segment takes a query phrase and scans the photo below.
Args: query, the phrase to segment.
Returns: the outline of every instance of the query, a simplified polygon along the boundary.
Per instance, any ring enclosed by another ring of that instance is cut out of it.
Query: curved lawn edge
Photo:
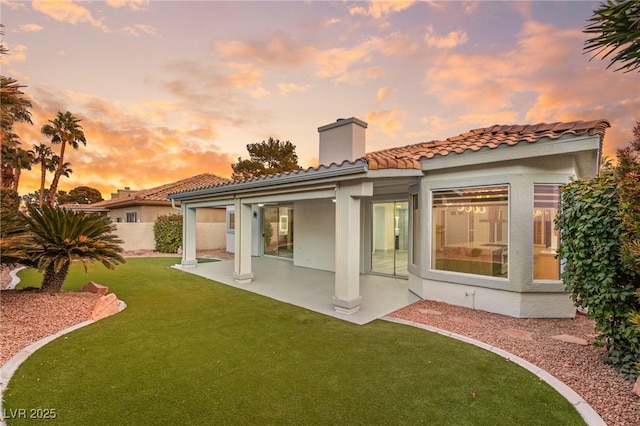
[[[97,322],[96,320],[89,319],[47,336],[29,345],[16,354],[12,357],[0,367],[0,426],[7,426],[4,417],[3,396],[13,375],[21,364],[31,355],[36,351],[52,341],[62,336],[78,329]],[[118,299],[118,313],[122,312],[127,306],[124,301]]]
[[[580,395],[567,385],[545,370],[519,357],[504,350],[475,339],[431,326],[426,325],[411,321],[386,316],[380,319],[387,321],[411,326],[423,329],[473,345],[494,353],[510,361],[515,363],[529,371],[548,384],[564,397],[568,401],[572,404],[588,425],[593,426],[608,426],[601,417]]]
[[[6,287],[7,290],[11,290],[15,289],[15,288],[20,281],[20,279],[17,275],[19,272],[28,268],[25,266],[20,266],[10,271],[9,274],[11,278],[11,281]]]

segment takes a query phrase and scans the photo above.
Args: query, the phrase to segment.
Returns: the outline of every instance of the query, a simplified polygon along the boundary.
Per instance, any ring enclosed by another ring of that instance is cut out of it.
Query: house
[[[424,298],[516,317],[574,317],[575,308],[560,279],[561,264],[554,256],[560,238],[553,224],[558,208],[560,186],[574,179],[597,175],[605,129],[611,126],[606,120],[527,125],[498,125],[476,129],[452,138],[365,153],[366,122],[350,117],[319,127],[319,166],[294,172],[176,192],[169,195],[170,200],[181,202],[184,218],[182,267],[197,267],[195,252],[199,239],[194,227],[199,209],[225,206],[233,214],[234,278],[238,283],[250,283],[253,278],[252,256],[269,256],[287,258],[297,266],[335,272],[335,289],[332,302],[336,311],[348,314],[357,311],[361,306],[360,277],[364,274],[381,274],[407,278],[409,291]]]
[[[82,211],[94,212],[105,214],[117,225],[116,235],[124,241],[123,247],[126,251],[139,250],[155,250],[155,242],[153,225],[159,216],[173,214],[181,214],[180,204],[173,202],[167,198],[168,193],[197,189],[230,182],[230,180],[206,173],[144,190],[132,190],[128,186],[111,194],[111,199],[102,201],[88,205],[82,205]],[[224,208],[199,208],[197,220],[199,231],[208,235],[208,238],[200,238],[199,249],[217,249],[225,247],[226,212]]]

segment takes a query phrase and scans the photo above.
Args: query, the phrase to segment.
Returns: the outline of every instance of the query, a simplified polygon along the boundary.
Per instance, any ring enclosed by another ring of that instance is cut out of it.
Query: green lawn
[[[393,425],[397,424],[460,425],[559,425],[584,424],[576,410],[552,388],[527,371],[498,356],[473,346],[416,328],[379,320],[362,327],[214,282],[170,268],[179,258],[133,258],[113,272],[98,265],[87,275],[75,264],[65,288],[77,289],[90,280],[106,285],[129,305],[125,311],[59,338],[36,352],[17,370],[5,395],[5,413],[21,408],[56,409],[56,425],[187,425],[198,424]],[[24,286],[39,285],[40,276],[31,270],[20,273]],[[13,420],[10,425],[31,424],[29,420]]]

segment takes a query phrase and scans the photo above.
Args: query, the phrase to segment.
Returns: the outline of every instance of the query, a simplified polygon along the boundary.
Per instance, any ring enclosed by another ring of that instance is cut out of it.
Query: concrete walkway
[[[233,261],[226,260],[215,262],[201,263],[192,268],[184,268],[180,265],[174,265],[177,269],[241,289],[337,318],[362,325],[420,300],[420,298],[408,290],[408,281],[404,279],[374,275],[360,275],[360,293],[363,298],[361,308],[358,312],[349,315],[336,312],[332,304],[332,298],[334,294],[334,273],[296,266],[289,260],[266,257],[254,257],[251,264],[255,278],[249,284],[238,284],[233,278]]]

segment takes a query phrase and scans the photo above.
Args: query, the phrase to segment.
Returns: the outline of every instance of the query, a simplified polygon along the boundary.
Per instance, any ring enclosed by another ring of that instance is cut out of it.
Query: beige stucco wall
[[[155,240],[153,228],[154,223],[148,222],[142,223],[115,223],[116,227],[115,234],[125,242],[121,245],[125,251],[146,250],[155,250]],[[201,250],[224,249],[226,230],[225,223],[197,223],[196,227],[197,239],[196,249]]]
[[[114,222],[125,223],[128,212],[137,212],[138,222],[143,223],[154,223],[159,216],[166,215],[181,214],[181,212],[169,206],[137,206],[133,207],[121,208],[111,210],[109,216]],[[196,218],[197,222],[204,222],[225,223],[225,209],[213,208],[198,208],[196,214]]]

